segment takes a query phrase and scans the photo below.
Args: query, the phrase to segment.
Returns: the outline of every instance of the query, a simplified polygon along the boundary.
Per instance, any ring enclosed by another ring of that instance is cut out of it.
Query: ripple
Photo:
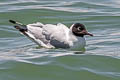
[[[86,70],[93,73],[105,76],[114,77],[115,78],[116,77],[120,77],[120,73],[118,72],[109,72],[99,71],[92,69],[83,67],[83,68],[81,69]]]
[[[8,12],[21,10],[28,9],[46,9],[58,11],[73,12],[78,12],[76,13],[82,12],[84,13],[89,12],[96,13],[100,13],[111,14],[109,15],[114,14],[110,11],[107,11],[110,9],[107,9],[111,6],[106,6],[109,4],[99,3],[95,3],[94,1],[94,3],[82,1],[68,1],[70,2],[66,1],[61,1],[63,2],[59,1],[50,1],[52,2],[46,1],[35,1],[37,0],[26,1],[22,0],[24,1],[11,1],[8,3],[9,2],[5,3],[6,2],[0,4],[3,5],[8,5],[6,6],[2,6],[1,9],[2,9],[1,12]],[[17,6],[19,5],[13,5],[16,4],[23,4],[23,3],[27,5],[23,5]],[[116,15],[120,13],[118,11],[113,13],[116,14]],[[33,3],[31,4],[30,4],[28,3]],[[82,4],[82,6],[79,5]],[[33,4],[34,4],[35,5],[31,5]],[[78,5],[77,7],[75,6]],[[88,6],[83,6],[86,5]]]

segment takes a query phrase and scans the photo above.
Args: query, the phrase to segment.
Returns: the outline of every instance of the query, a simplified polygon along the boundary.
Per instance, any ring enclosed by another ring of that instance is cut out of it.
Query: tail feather
[[[14,27],[18,30],[23,33],[23,32],[27,31],[27,26],[21,23],[17,22],[13,20],[9,20],[9,22],[15,24],[15,26]]]
[[[13,26],[21,32],[23,32],[27,31],[27,28],[25,28],[18,26]]]

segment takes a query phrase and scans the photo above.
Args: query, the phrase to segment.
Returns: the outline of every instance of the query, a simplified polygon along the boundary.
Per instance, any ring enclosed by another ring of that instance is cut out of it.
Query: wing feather
[[[51,24],[47,24],[45,25],[41,23],[34,23],[36,24],[31,24],[27,25],[28,33],[32,34],[35,38],[34,40],[37,41],[39,40],[45,44],[45,45],[55,47],[64,47],[66,44],[67,48],[69,45],[66,43],[68,43],[67,40],[69,38],[67,38],[69,30],[69,28],[68,28],[64,25],[60,23],[56,25]]]

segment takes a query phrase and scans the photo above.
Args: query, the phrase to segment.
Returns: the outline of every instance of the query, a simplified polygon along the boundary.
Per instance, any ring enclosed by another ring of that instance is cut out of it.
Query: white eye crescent
[[[81,31],[81,29],[82,28],[78,27],[77,30]]]

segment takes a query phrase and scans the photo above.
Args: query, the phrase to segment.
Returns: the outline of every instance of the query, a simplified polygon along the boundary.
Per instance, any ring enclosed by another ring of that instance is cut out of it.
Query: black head
[[[84,25],[80,23],[75,23],[72,28],[72,30],[73,34],[77,36],[84,37],[84,35],[88,35],[93,36],[93,34],[88,33]]]

